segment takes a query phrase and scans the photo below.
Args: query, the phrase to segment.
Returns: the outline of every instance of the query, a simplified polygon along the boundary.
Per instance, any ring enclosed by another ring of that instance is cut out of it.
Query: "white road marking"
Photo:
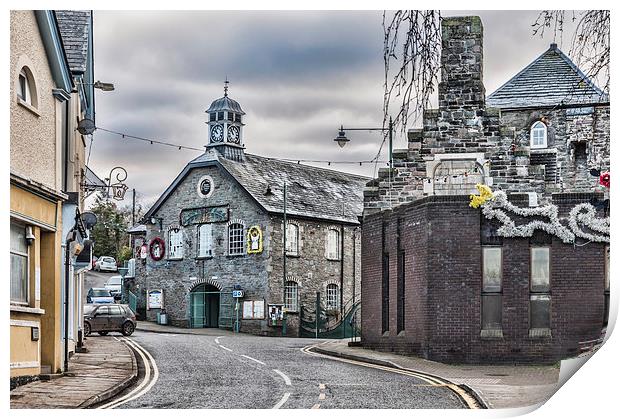
[[[325,393],[320,393],[319,396],[319,398],[317,399],[321,400],[325,400]]]
[[[251,357],[246,355],[240,355],[243,357],[258,363],[262,365],[267,365],[264,362]]]
[[[273,371],[280,375],[284,380],[286,385],[291,386],[291,381],[289,377],[287,375],[280,371],[276,369],[273,370]]]
[[[232,352],[233,352],[233,350],[222,345],[219,345],[219,347],[227,351]]]
[[[282,398],[273,408],[274,409],[278,409],[284,405],[290,396],[290,394],[288,391],[286,394],[285,392]]]
[[[320,404],[317,404],[313,405],[311,409],[318,409],[320,408]]]
[[[325,390],[326,386],[325,384],[321,383],[319,385],[319,389],[321,390]]]

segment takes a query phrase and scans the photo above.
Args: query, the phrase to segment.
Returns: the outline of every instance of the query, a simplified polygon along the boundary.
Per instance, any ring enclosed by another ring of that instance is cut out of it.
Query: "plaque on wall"
[[[184,227],[194,224],[199,224],[223,222],[227,222],[229,218],[228,204],[221,206],[217,206],[183,209],[180,214],[180,224]]]

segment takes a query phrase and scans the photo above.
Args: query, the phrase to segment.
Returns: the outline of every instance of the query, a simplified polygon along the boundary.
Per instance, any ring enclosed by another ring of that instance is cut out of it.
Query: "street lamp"
[[[345,128],[341,125],[338,135],[334,140],[342,149],[350,140],[346,137],[345,130],[362,131],[385,131],[385,127],[377,128]],[[393,122],[391,116],[389,119],[388,131],[389,147],[389,164],[390,170],[392,169],[393,135]]]
[[[96,83],[91,83],[77,82],[75,83],[82,85],[92,85],[95,89],[99,89],[106,92],[115,90],[114,84],[113,83],[109,83],[98,81],[94,82]]]

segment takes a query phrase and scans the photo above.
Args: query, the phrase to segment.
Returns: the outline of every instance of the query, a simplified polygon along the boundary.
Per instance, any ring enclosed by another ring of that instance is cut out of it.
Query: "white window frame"
[[[229,256],[240,256],[245,255],[245,225],[240,222],[236,221],[229,224],[227,228],[227,247]],[[234,234],[233,229],[240,232],[238,234]]]
[[[287,280],[285,284],[285,290],[284,307],[287,312],[299,312],[299,286],[298,282],[291,280]]]
[[[204,224],[200,224],[198,227],[198,238],[197,242],[198,246],[197,257],[200,258],[213,257],[213,224],[209,223]]]
[[[15,255],[21,257],[25,257],[26,263],[26,273],[25,277],[26,289],[26,296],[25,301],[12,299],[11,290],[9,294],[10,296],[10,305],[28,306],[30,303],[30,257],[29,259],[30,246],[26,245],[26,253],[10,248],[10,254]],[[17,226],[24,229],[24,241],[25,239],[25,232],[26,226],[18,223],[11,223],[12,226]],[[10,280],[12,280],[12,271],[10,274]]]
[[[173,260],[179,260],[183,259],[184,255],[184,247],[183,232],[182,228],[178,227],[174,227],[169,229],[168,234],[168,259]]]
[[[341,234],[339,230],[335,228],[330,228],[327,230],[326,241],[326,258],[329,260],[340,260],[341,256],[340,242],[341,242],[340,234]]]
[[[287,223],[286,230],[286,252],[287,256],[299,256],[299,225],[292,223]]]
[[[547,125],[541,121],[537,121],[530,127],[530,147],[533,149],[540,149],[547,148],[548,144],[548,138]],[[542,133],[542,141],[540,142],[535,139],[536,133]]]
[[[339,310],[339,300],[340,292],[338,284],[327,284],[326,289],[326,310]]]

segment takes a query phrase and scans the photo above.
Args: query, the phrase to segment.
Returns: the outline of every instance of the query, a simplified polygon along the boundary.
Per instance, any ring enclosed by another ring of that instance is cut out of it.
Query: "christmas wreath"
[[[152,239],[149,245],[149,251],[150,255],[153,260],[158,261],[164,257],[165,253],[165,243],[163,239],[157,237]]]

